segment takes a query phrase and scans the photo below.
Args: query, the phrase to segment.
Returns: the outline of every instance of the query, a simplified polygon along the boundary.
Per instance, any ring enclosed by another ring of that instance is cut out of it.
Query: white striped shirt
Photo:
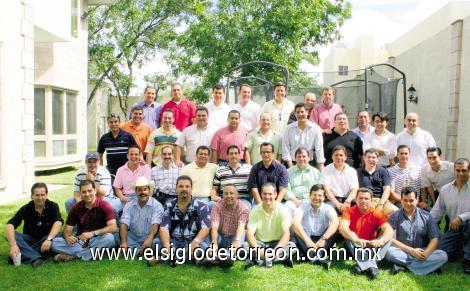
[[[94,181],[96,186],[101,190],[105,192],[105,197],[109,197],[114,195],[112,190],[111,181],[111,177],[109,172],[106,168],[102,166],[98,166],[97,172],[94,176]],[[88,170],[86,166],[83,166],[77,173],[75,177],[74,188],[74,192],[80,192],[80,182],[87,180],[86,175],[87,177]]]
[[[400,168],[398,164],[393,167],[388,168],[392,181],[391,185],[391,189],[394,189],[396,194],[400,195],[402,189],[406,186],[411,186],[416,192],[418,196],[420,196],[421,182],[421,167],[412,165],[406,168]]]

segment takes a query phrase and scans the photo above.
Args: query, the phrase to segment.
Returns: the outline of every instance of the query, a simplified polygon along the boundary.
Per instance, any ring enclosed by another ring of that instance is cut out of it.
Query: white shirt
[[[368,130],[366,132],[362,132],[359,128],[359,127],[354,128],[352,131],[358,135],[362,140],[364,143],[365,136],[369,134],[370,133],[374,132],[375,128],[373,126],[369,125]]]
[[[262,112],[266,112],[270,114],[272,118],[272,129],[276,132],[282,135],[287,126],[287,123],[289,119],[290,113],[294,110],[295,104],[291,101],[284,98],[282,105],[279,106],[274,100],[267,101],[263,106]]]
[[[314,159],[313,154],[315,152],[316,163],[324,163],[325,161],[324,155],[323,140],[322,132],[320,127],[314,123],[309,120],[305,129],[301,130],[298,126],[298,122],[294,122],[288,125],[284,133],[282,143],[282,156],[283,160],[288,161],[295,161],[295,151],[301,147],[305,147],[308,151],[309,156],[310,160]]]
[[[234,105],[233,106],[233,110],[236,110],[240,112],[241,118],[241,126],[242,126],[249,132],[250,132],[256,129],[258,125],[261,111],[261,109],[260,105],[255,102],[251,100],[249,100],[247,104],[243,107],[238,103]]]
[[[396,153],[397,144],[396,135],[386,130],[382,135],[377,135],[374,131],[366,135],[364,139],[363,148],[364,152],[370,148],[375,148],[384,151],[385,155],[379,157],[378,164],[384,166],[388,166],[389,164],[388,160],[388,156],[395,157]]]
[[[209,112],[209,123],[213,128],[214,126],[215,130],[225,127],[227,124],[228,114],[230,110],[230,106],[224,102],[222,103],[218,106],[215,105],[213,101],[210,101],[204,105],[208,110]]]
[[[413,164],[421,167],[427,162],[426,151],[427,147],[435,147],[436,143],[432,135],[428,132],[419,128],[418,127],[413,135],[408,134],[405,128],[402,132],[397,135],[397,145],[407,145],[410,149],[410,159],[409,161]]]
[[[179,146],[186,149],[186,156],[185,158],[187,163],[190,163],[194,161],[196,156],[196,151],[199,146],[204,145],[210,148],[210,144],[213,136],[216,130],[212,126],[208,125],[204,128],[199,128],[196,123],[183,130],[182,134],[177,138],[176,143]]]
[[[358,189],[359,187],[358,179],[356,170],[345,163],[343,171],[340,172],[335,168],[333,162],[322,169],[320,183],[330,187],[332,194],[336,197],[347,197],[352,189]]]
[[[429,164],[424,165],[421,170],[421,188],[430,187],[434,188],[432,189],[440,192],[441,188],[445,185],[455,180],[454,169],[454,163],[447,161],[441,161],[440,166],[440,170],[437,172],[434,171]]]

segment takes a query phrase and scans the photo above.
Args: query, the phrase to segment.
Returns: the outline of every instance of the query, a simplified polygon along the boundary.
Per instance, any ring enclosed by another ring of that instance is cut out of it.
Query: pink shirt
[[[334,103],[332,104],[330,108],[329,108],[322,102],[314,107],[311,112],[310,116],[310,120],[320,126],[321,129],[332,129],[335,125],[335,121],[334,119],[336,114],[342,112],[341,108],[338,104]]]
[[[117,170],[114,182],[113,187],[121,189],[124,195],[135,194],[135,192],[132,186],[135,182],[139,176],[144,176],[151,182],[151,170],[150,166],[146,164],[144,165],[139,164],[138,168],[133,172],[128,166],[128,161],[126,164],[121,167]]]
[[[164,104],[160,114],[160,121],[162,118],[163,114],[166,109],[171,109],[174,113],[174,125],[178,130],[182,132],[188,126],[192,125],[192,119],[195,118],[196,107],[192,102],[186,99],[182,99],[179,104],[175,103],[172,99],[165,104]]]
[[[212,139],[211,145],[211,149],[216,151],[218,155],[218,159],[223,160],[227,160],[227,148],[231,145],[237,145],[241,151],[240,158],[242,160],[244,159],[245,143],[247,136],[247,131],[243,127],[239,126],[239,127],[234,133],[227,127],[222,128],[217,131],[214,135]]]

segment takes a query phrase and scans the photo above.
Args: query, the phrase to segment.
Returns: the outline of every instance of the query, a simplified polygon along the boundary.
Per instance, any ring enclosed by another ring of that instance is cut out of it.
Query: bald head
[[[411,112],[407,114],[405,118],[405,123],[406,129],[409,134],[414,134],[414,133],[419,125],[419,117],[417,113]]]

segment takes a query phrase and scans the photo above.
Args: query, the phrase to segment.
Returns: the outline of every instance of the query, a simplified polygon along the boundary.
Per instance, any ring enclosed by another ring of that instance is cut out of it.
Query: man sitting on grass
[[[310,190],[310,201],[306,200],[301,206],[296,209],[293,219],[293,227],[297,244],[300,250],[306,255],[309,251],[323,248],[329,251],[334,245],[338,237],[337,231],[339,223],[339,219],[335,210],[331,205],[324,203],[325,197],[325,187],[321,184],[314,184]],[[311,263],[321,265],[328,270],[331,265],[331,260],[319,260],[312,252],[311,257]]]
[[[192,198],[192,179],[188,176],[183,175],[177,178],[176,190],[178,197],[167,202],[164,206],[164,214],[159,233],[161,242],[159,244],[163,251],[175,251],[178,249],[184,249],[185,257],[180,259],[178,263],[189,262],[189,252],[193,252],[198,248],[205,250],[208,246],[208,242],[207,238],[209,234],[211,224],[210,219],[210,215],[207,204],[200,200]],[[149,265],[155,264],[157,260],[149,260]],[[169,262],[174,264],[175,260]]]
[[[249,207],[238,199],[238,192],[234,185],[228,185],[224,186],[222,199],[213,207],[211,214],[211,222],[212,226],[211,230],[212,248],[215,252],[220,248],[228,248],[232,245],[235,249],[240,248],[245,239],[245,227],[247,223],[249,212]],[[233,264],[233,260],[220,260],[221,265],[229,266]]]
[[[397,274],[398,272],[405,271],[405,267],[416,275],[424,275],[436,271],[440,274],[440,268],[447,260],[447,254],[442,250],[437,250],[439,242],[439,229],[433,218],[429,212],[418,207],[418,198],[416,193],[412,187],[404,187],[401,191],[401,201],[402,209],[395,212],[389,217],[389,223],[396,232],[396,238],[391,241],[393,245],[387,250],[386,259],[394,264],[392,270],[392,274]]]
[[[353,267],[353,274],[368,274],[371,279],[375,279],[379,273],[377,262],[384,258],[393,235],[393,230],[387,221],[387,217],[382,212],[376,211],[372,205],[372,200],[373,194],[371,190],[367,188],[360,188],[357,192],[356,205],[350,208],[348,207],[344,212],[339,227],[340,234],[345,238],[345,245],[350,252],[355,258],[357,263]],[[381,235],[378,234],[380,229]]]
[[[114,213],[110,205],[96,196],[96,191],[95,184],[89,180],[85,180],[80,182],[81,201],[72,206],[68,216],[64,230],[63,237],[56,237],[53,241],[52,246],[52,250],[58,254],[54,258],[54,262],[69,261],[76,259],[87,260],[92,259],[91,249],[110,248],[115,247],[115,242],[113,234],[118,231]],[[76,226],[76,234],[72,232]]]
[[[247,242],[244,243],[244,247],[249,256],[245,262],[245,270],[256,263],[259,265],[263,265],[270,268],[274,262],[282,262],[289,267],[293,267],[293,261],[289,258],[289,254],[296,245],[289,241],[290,237],[290,233],[291,217],[287,208],[281,203],[275,200],[277,199],[276,185],[270,182],[266,182],[261,188],[261,203],[255,206],[250,213],[246,236]],[[280,248],[284,249],[284,252],[278,249]],[[252,255],[250,259],[250,252]]]
[[[132,200],[125,205],[121,219],[120,230],[120,248],[126,248],[139,249],[139,253],[156,243],[155,237],[158,233],[163,215],[163,207],[155,198],[151,197],[154,189],[154,183],[149,181],[144,177],[142,176],[137,178],[134,188],[137,196],[137,199]]]
[[[41,265],[45,262],[45,255],[50,251],[53,238],[58,234],[63,223],[58,204],[47,199],[48,193],[47,185],[43,183],[34,183],[31,189],[31,197],[32,201],[21,207],[16,213],[14,217],[7,222],[6,229],[6,236],[10,246],[10,257],[9,262],[13,264],[13,259],[18,256],[21,256],[21,261],[26,263],[31,263],[33,267],[37,267]],[[14,230],[24,221],[23,234]]]

